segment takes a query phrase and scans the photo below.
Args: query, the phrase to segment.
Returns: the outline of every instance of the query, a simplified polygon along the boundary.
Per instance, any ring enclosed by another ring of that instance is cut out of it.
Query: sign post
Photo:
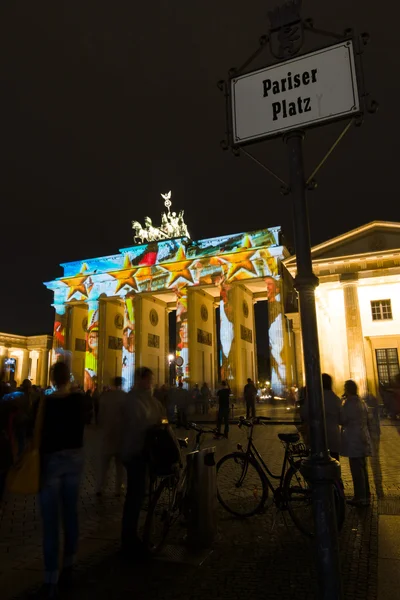
[[[332,483],[340,479],[340,464],[330,457],[327,441],[320,361],[315,300],[315,291],[318,281],[312,270],[312,263],[306,191],[313,177],[353,123],[360,123],[365,108],[370,112],[376,112],[377,104],[368,100],[364,89],[360,57],[360,45],[349,29],[342,35],[315,30],[311,20],[303,21],[300,16],[301,0],[287,0],[284,4],[270,13],[271,29],[269,35],[261,37],[260,47],[239,70],[231,69],[229,82],[221,81],[218,85],[225,95],[227,118],[227,139],[221,143],[223,149],[231,148],[236,156],[242,151],[283,184],[283,192],[290,192],[292,198],[297,270],[295,285],[299,298],[309,418],[311,450],[310,458],[303,462],[302,473],[311,485],[315,528],[315,552],[319,586],[319,599],[324,600],[339,600],[343,597],[341,580],[337,525]],[[307,182],[304,172],[303,143],[306,129],[346,118],[350,122]],[[281,135],[288,148],[290,179],[289,185],[245,150],[245,145]],[[303,44],[305,31],[335,38],[335,43],[307,54],[298,55]],[[273,57],[279,62],[251,72],[243,72],[267,44]],[[359,37],[362,45],[370,39],[366,33]]]
[[[321,374],[315,296],[315,291],[318,281],[312,270],[312,263],[302,146],[304,133],[298,129],[286,134],[285,139],[289,151],[290,183],[293,205],[293,217],[296,253],[297,273],[294,283],[299,295],[299,300],[305,371],[309,418],[311,449],[311,458],[303,462],[302,471],[307,481],[311,481],[315,532],[317,569],[321,599],[338,600],[342,598],[342,591],[336,514],[333,493],[333,481],[340,479],[340,467],[338,462],[331,458],[328,451]]]

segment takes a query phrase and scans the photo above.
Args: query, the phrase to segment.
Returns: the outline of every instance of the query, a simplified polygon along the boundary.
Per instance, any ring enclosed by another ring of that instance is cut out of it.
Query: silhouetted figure
[[[127,490],[123,513],[121,539],[121,547],[124,554],[131,555],[135,558],[141,558],[145,551],[138,534],[138,525],[141,507],[144,500],[147,465],[144,451],[146,438],[150,429],[162,422],[163,410],[161,404],[152,394],[153,372],[144,366],[136,370],[134,387],[127,395],[124,412],[122,446],[122,457],[127,473]]]
[[[116,473],[115,482],[115,495],[120,497],[123,480],[123,466],[121,458],[121,437],[123,426],[123,421],[125,406],[127,395],[122,389],[123,377],[116,377],[114,380],[114,386],[112,390],[106,391],[100,396],[98,421],[100,429],[100,447],[97,495],[100,496],[106,483],[107,475],[111,461],[114,460]]]
[[[222,381],[222,387],[217,391],[218,403],[219,406],[218,411],[217,430],[219,434],[221,431],[222,422],[224,425],[224,434],[225,438],[228,438],[229,430],[229,407],[230,389],[225,381]]]
[[[256,414],[256,402],[257,390],[251,378],[247,378],[247,383],[244,388],[244,395],[246,406],[246,417],[247,419],[251,418],[255,418]]]

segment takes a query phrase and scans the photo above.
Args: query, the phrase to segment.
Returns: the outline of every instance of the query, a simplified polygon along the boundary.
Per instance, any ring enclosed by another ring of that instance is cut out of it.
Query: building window
[[[371,305],[372,319],[373,321],[382,320],[388,320],[393,318],[392,315],[391,300],[386,300],[371,301]]]
[[[389,348],[385,349],[376,349],[376,356],[379,384],[386,386],[394,385],[396,376],[399,374],[399,368],[398,353],[397,348]]]

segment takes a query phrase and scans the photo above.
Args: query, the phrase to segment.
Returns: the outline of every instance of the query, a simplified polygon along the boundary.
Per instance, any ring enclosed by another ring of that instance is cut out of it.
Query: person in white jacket
[[[353,479],[354,493],[354,497],[347,503],[357,506],[368,506],[370,503],[370,490],[367,467],[367,457],[371,455],[372,448],[369,427],[368,409],[364,401],[359,397],[356,383],[351,380],[345,381],[344,392],[346,398],[342,406],[341,413],[342,432],[341,441],[341,455],[349,458],[350,467]]]
[[[138,525],[141,507],[144,500],[147,464],[144,454],[144,448],[147,434],[151,428],[161,423],[163,418],[163,408],[159,401],[152,395],[152,389],[153,373],[148,367],[141,367],[136,370],[134,388],[127,395],[123,419],[122,450],[122,459],[127,471],[127,489],[123,513],[122,524],[121,543],[123,553],[136,556],[140,558],[143,553],[143,547],[138,535]]]

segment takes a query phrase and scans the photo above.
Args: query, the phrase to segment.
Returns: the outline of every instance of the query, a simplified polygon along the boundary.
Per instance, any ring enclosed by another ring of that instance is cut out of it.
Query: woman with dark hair
[[[345,381],[344,390],[345,399],[341,409],[342,436],[341,437],[341,455],[349,458],[349,462],[353,480],[354,492],[354,497],[348,503],[355,506],[368,506],[370,503],[370,490],[367,467],[367,457],[371,455],[372,451],[372,447],[368,425],[368,409],[364,401],[360,399],[356,383],[351,380]]]
[[[79,534],[78,519],[78,503],[80,482],[83,466],[83,437],[85,423],[90,422],[91,413],[83,393],[70,393],[70,370],[64,362],[56,362],[52,369],[51,378],[56,391],[46,396],[42,434],[41,449],[42,462],[41,472],[40,504],[43,526],[43,545],[45,569],[45,577],[44,596],[50,598],[56,597],[59,578],[59,569],[60,507],[64,534],[63,571],[59,582],[68,583],[71,577],[73,564],[77,551]]]

